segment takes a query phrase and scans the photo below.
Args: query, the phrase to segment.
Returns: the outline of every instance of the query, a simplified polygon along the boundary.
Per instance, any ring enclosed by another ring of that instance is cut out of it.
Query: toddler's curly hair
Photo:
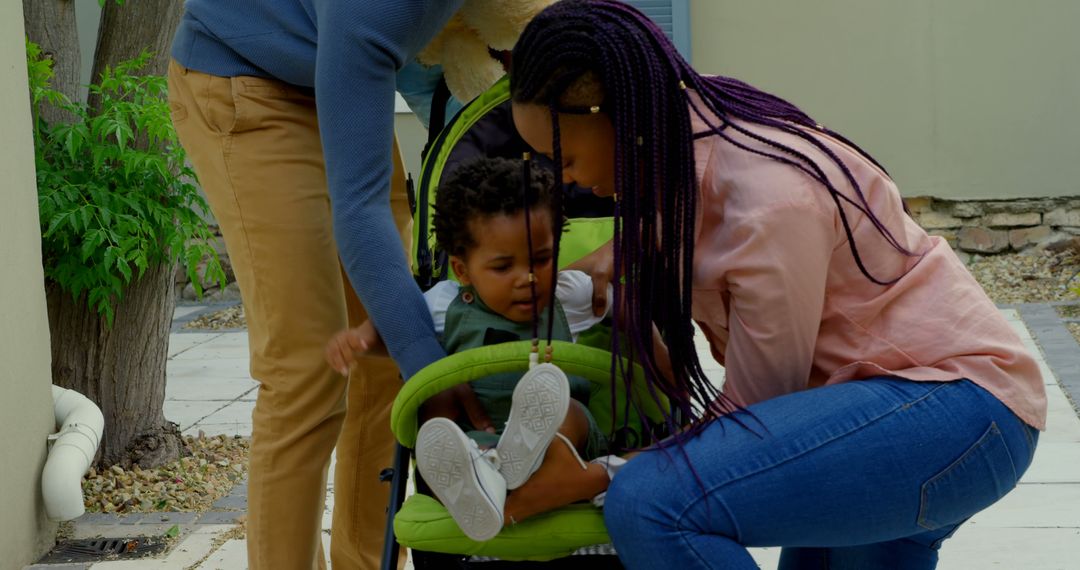
[[[533,163],[527,189],[523,193],[523,160],[514,159],[479,157],[463,164],[452,172],[438,187],[435,199],[433,229],[439,248],[451,255],[462,257],[477,244],[469,230],[469,221],[497,215],[514,215],[525,209],[525,194],[529,195],[529,211],[539,208],[551,211],[553,207],[553,177],[550,172]]]

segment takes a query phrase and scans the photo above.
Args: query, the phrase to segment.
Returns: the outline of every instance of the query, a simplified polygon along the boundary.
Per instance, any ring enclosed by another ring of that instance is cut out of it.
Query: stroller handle
[[[531,341],[516,341],[466,350],[448,356],[422,369],[405,383],[395,400],[391,415],[391,427],[400,444],[410,449],[414,447],[417,435],[419,410],[424,401],[449,388],[493,374],[512,372],[524,372],[528,369]],[[568,374],[582,377],[594,384],[610,386],[612,382],[612,372],[615,362],[610,352],[592,347],[561,341],[553,341],[552,362]],[[662,421],[661,405],[650,393],[644,381],[644,374],[640,366],[634,365],[634,381],[632,401],[635,407],[654,420]],[[541,341],[541,354],[547,343]]]

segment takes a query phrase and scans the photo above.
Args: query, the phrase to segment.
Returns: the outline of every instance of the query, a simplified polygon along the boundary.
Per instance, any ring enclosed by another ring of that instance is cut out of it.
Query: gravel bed
[[[967,267],[993,301],[1003,304],[1078,300],[1077,293],[1073,290],[1080,286],[1080,280],[1073,278],[1080,267],[1080,257],[1074,249],[1060,252],[1046,251],[973,258]]]
[[[1020,254],[1011,254],[973,259],[969,266],[971,272],[994,301],[1001,304],[1041,302],[1073,301],[1080,302],[1080,276],[1080,251],[1074,242],[1072,246],[1056,251],[1027,252]],[[1080,318],[1080,306],[1060,306],[1057,313],[1065,318]],[[1080,342],[1080,323],[1064,323],[1079,344]]]
[[[218,311],[200,316],[185,324],[183,328],[187,329],[208,330],[214,330],[246,328],[246,322],[244,312],[244,308],[242,304],[238,304]]]
[[[154,469],[142,469],[136,466],[129,470],[116,466],[100,471],[93,467],[83,481],[84,500],[87,512],[126,513],[193,511],[199,512],[208,510],[214,501],[224,496],[246,476],[250,439],[241,437],[218,435],[209,437],[201,433],[196,437],[184,436],[186,447],[190,455]]]

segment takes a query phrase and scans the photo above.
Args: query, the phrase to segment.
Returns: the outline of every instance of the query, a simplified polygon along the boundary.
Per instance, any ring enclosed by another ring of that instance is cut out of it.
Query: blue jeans
[[[631,460],[613,480],[605,503],[605,520],[616,549],[628,569],[757,569],[746,546],[782,546],[780,569],[935,569],[940,545],[968,518],[997,501],[1015,486],[1031,461],[1039,435],[989,393],[967,380],[951,382],[915,382],[892,378],[874,378],[790,394],[749,407],[757,421],[744,414],[737,416],[754,430],[738,426],[729,416],[715,421],[683,445],[645,452]]]

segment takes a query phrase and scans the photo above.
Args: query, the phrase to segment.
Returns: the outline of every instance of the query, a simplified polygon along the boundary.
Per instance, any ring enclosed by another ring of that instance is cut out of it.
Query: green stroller
[[[608,538],[601,510],[591,504],[575,504],[542,514],[505,529],[491,541],[477,542],[466,537],[445,509],[431,494],[421,477],[416,480],[416,493],[406,500],[406,483],[419,426],[418,411],[424,401],[450,387],[493,374],[528,370],[531,342],[517,341],[476,348],[453,354],[421,370],[404,385],[392,410],[392,428],[399,443],[394,466],[383,473],[383,479],[392,485],[382,569],[397,569],[399,546],[410,547],[416,569],[479,568],[622,568]],[[474,155],[519,157],[529,148],[516,134],[510,117],[508,80],[504,78],[466,106],[428,143],[417,193],[409,197],[414,207],[413,270],[423,290],[450,276],[446,256],[438,250],[430,230],[435,192],[442,174]],[[664,423],[664,410],[645,388],[641,370],[635,367],[636,382],[629,394],[611,391],[613,362],[609,336],[600,326],[582,335],[577,344],[553,341],[552,362],[568,374],[582,377],[591,383],[590,412],[613,441],[635,446]],[[612,238],[610,204],[596,199],[590,192],[567,189],[568,231],[563,234],[558,266],[563,268]]]

